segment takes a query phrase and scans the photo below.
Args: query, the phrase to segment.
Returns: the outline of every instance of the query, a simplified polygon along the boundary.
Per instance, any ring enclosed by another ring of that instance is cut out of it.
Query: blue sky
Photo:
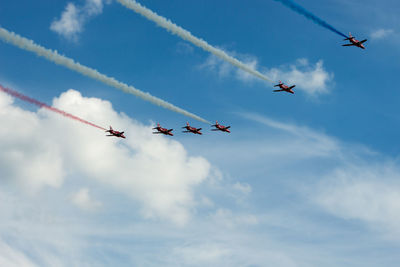
[[[0,135],[0,210],[4,215],[0,221],[0,252],[0,262],[9,266],[211,266],[397,266],[400,235],[400,172],[396,137],[400,134],[397,104],[400,94],[396,88],[400,37],[397,1],[302,1],[301,5],[345,33],[351,32],[359,39],[368,38],[365,50],[341,46],[343,38],[317,25],[275,1],[145,1],[141,4],[272,78],[297,84],[295,95],[272,93],[271,84],[258,80],[167,31],[114,1],[89,0],[73,1],[3,1],[0,8],[1,26],[99,71],[205,118],[233,126],[231,135],[207,131],[209,126],[162,108],[83,76],[0,41],[0,83],[105,127],[110,124],[126,131],[127,140],[105,140],[102,132],[0,95],[0,123],[7,128]],[[152,136],[150,127],[157,122],[176,131],[175,137]],[[188,120],[195,126],[204,128],[205,135],[199,137],[180,133],[180,128]],[[70,7],[80,15],[62,27],[54,26]]]

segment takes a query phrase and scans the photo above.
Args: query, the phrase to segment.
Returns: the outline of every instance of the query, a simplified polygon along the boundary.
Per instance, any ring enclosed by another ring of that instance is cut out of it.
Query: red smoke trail
[[[0,91],[2,91],[12,96],[35,105],[41,108],[45,108],[49,110],[60,114],[64,116],[81,122],[105,131],[106,129],[102,127],[96,125],[92,123],[87,121],[68,113],[53,107],[49,106],[46,104],[29,97],[8,88],[6,88],[1,85],[0,86]]]

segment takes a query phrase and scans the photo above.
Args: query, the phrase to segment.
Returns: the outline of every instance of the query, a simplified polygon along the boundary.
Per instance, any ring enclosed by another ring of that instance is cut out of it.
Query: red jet
[[[343,40],[349,40],[350,42],[350,44],[344,44],[341,46],[355,46],[360,48],[365,49],[364,45],[362,44],[368,40],[366,39],[365,39],[361,41],[356,40],[355,37],[352,36],[351,33],[349,33],[349,37]]]
[[[217,127],[214,129],[211,130],[213,131],[221,131],[230,133],[230,132],[229,128],[232,126],[224,126],[219,124],[217,120],[215,125],[212,125],[212,127]]]
[[[173,134],[171,133],[173,130],[174,129],[170,129],[162,128],[159,123],[157,123],[157,127],[153,128],[153,130],[157,130],[157,132],[153,132],[153,134],[161,134],[173,136]]]
[[[290,87],[286,85],[280,81],[279,80],[279,84],[273,86],[275,87],[279,86],[280,89],[278,90],[274,90],[274,92],[279,92],[283,91],[294,94],[294,91],[292,89],[297,85],[294,85],[290,86]]]
[[[187,125],[181,128],[185,128],[187,130],[182,132],[189,133],[190,131],[190,133],[202,135],[203,134],[199,131],[203,128],[199,128],[191,127],[187,121]]]
[[[105,135],[108,136],[114,136],[120,138],[127,138],[124,136],[124,132],[121,132],[113,130],[111,126],[110,125],[110,130],[106,130],[106,132],[110,133],[110,135]]]

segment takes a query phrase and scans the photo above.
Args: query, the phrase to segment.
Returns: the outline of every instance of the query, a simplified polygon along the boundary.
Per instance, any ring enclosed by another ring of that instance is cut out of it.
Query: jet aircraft
[[[279,84],[274,85],[274,87],[278,87],[277,86],[281,89],[277,90],[274,90],[274,92],[279,92],[283,91],[294,94],[294,91],[292,89],[297,85],[293,85],[289,87],[290,86],[286,85],[280,81],[279,80]]]
[[[113,130],[113,129],[110,125],[110,129],[105,131],[106,132],[110,133],[111,134],[105,136],[114,136],[120,138],[127,138],[124,136],[124,132],[121,132]]]
[[[189,133],[190,133],[202,135],[203,134],[199,131],[203,128],[197,128],[190,126],[188,122],[187,121],[187,125],[181,128],[183,128],[187,130],[182,132]]]
[[[365,39],[361,41],[356,40],[355,37],[352,36],[350,32],[349,35],[349,37],[343,40],[348,40],[351,42],[348,44],[344,44],[341,46],[355,46],[360,48],[365,49],[364,45],[362,44],[368,40],[366,39]]]
[[[157,130],[157,132],[153,132],[153,134],[161,134],[173,136],[173,134],[171,133],[173,130],[174,129],[170,129],[162,128],[159,123],[157,123],[157,127],[153,128],[153,130]]]
[[[215,125],[210,125],[213,127],[214,127],[216,128],[211,130],[213,131],[221,131],[230,133],[230,132],[229,128],[232,126],[224,126],[219,124],[217,120]]]

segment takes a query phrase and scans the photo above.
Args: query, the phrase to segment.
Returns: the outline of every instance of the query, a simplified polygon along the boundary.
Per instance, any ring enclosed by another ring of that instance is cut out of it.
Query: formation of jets
[[[356,39],[350,32],[348,37],[343,40],[347,41],[347,39],[350,43],[341,45],[344,46],[355,46],[360,48],[365,49],[364,43],[368,40],[366,39],[360,41]],[[285,92],[289,93],[294,94],[294,91],[292,90],[296,85],[289,86],[281,81],[273,87],[280,87],[272,92]],[[202,128],[198,128],[192,127],[188,122],[181,128],[186,129],[183,133],[191,133],[195,134],[202,135]],[[156,127],[152,129],[157,131],[152,134],[161,134],[166,135],[173,136],[172,129],[162,128],[158,122]],[[215,127],[212,131],[220,131],[230,133],[230,126],[226,126],[220,125],[217,120],[215,124],[210,126]],[[105,131],[111,134],[106,136],[113,136],[121,138],[127,138],[124,136],[124,132],[120,132],[113,130],[110,125],[110,130]]]
[[[155,134],[161,134],[166,135],[173,136],[173,132],[172,134],[173,129],[169,129],[161,127],[159,123],[157,123],[157,127],[152,128],[152,129],[157,131],[152,133]],[[202,135],[202,132],[199,131],[203,129],[201,128],[197,128],[193,127],[187,122],[186,126],[181,127],[185,129],[184,133],[191,133],[195,134]],[[220,131],[230,133],[230,132],[229,128],[232,126],[226,126],[220,125],[217,120],[215,125],[211,125],[211,127],[215,127],[215,129],[211,129],[211,131]],[[114,136],[120,138],[127,138],[124,136],[124,132],[114,131],[110,125],[110,129],[105,131],[110,134],[106,136]]]

